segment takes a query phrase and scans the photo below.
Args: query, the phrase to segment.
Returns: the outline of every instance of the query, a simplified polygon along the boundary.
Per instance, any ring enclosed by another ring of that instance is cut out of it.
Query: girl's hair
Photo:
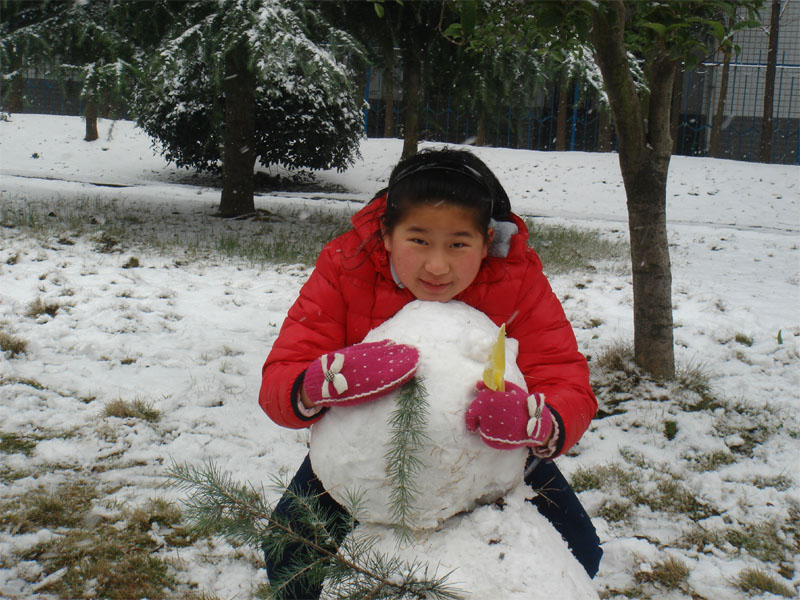
[[[471,210],[475,216],[477,226],[484,236],[488,235],[490,219],[501,221],[510,220],[510,204],[507,194],[493,173],[477,156],[465,150],[445,148],[423,150],[397,164],[390,175],[383,226],[390,233],[411,207],[443,202]]]

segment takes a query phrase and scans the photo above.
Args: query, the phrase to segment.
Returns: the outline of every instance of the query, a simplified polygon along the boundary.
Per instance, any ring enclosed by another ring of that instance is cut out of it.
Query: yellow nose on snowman
[[[488,366],[484,369],[483,376],[484,384],[491,390],[505,392],[505,381],[504,377],[505,371],[505,348],[506,344],[505,327],[504,323],[500,328],[497,339],[490,352],[488,359]]]

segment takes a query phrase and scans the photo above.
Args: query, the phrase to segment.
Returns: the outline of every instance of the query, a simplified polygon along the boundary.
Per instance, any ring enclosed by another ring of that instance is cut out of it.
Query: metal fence
[[[762,128],[763,103],[766,66],[761,62],[742,62],[737,59],[730,64],[729,80],[720,132],[720,157],[741,160],[758,160]],[[719,97],[723,66],[719,61],[704,64],[684,77],[682,95],[683,120],[678,153],[690,155],[706,155],[713,130],[712,123]],[[788,64],[784,55],[777,65],[775,82],[771,139],[771,163],[800,164],[800,64]]]
[[[762,121],[765,65],[761,64],[745,64],[736,62],[730,65],[729,85],[721,131],[718,157],[748,161],[758,161]],[[706,63],[694,71],[683,74],[680,107],[674,150],[677,155],[708,156],[714,114],[716,110],[722,63]],[[556,89],[539,89],[538,99],[527,106],[509,105],[488,119],[485,143],[496,146],[541,150],[555,150],[558,107]],[[800,164],[800,65],[782,63],[778,64],[773,118],[771,163]],[[594,91],[575,84],[570,91],[570,100],[567,105],[565,149],[575,151],[612,151],[616,146],[612,128],[610,141],[604,140],[604,114]],[[478,133],[478,119],[476,114],[454,108],[449,98],[434,97],[426,98],[421,119],[421,139],[454,143],[461,143],[475,138]],[[365,133],[371,137],[401,137],[405,107],[394,104],[394,132],[384,131],[386,105],[380,90],[368,90],[369,109],[365,111]]]
[[[537,103],[524,107],[510,105],[488,119],[485,144],[493,146],[542,150],[552,150],[556,149],[557,129],[557,104],[555,94],[551,94],[546,104]],[[426,99],[420,121],[421,139],[451,143],[469,142],[477,137],[479,122],[477,115],[468,111],[455,110],[448,101],[437,103],[435,99]],[[593,151],[598,149],[600,134],[600,119],[596,101],[577,86],[570,92],[573,98],[566,120],[566,150]],[[370,137],[402,137],[402,125],[406,108],[394,106],[395,131],[385,132],[386,103],[381,97],[369,100],[369,108],[365,113],[365,133]]]

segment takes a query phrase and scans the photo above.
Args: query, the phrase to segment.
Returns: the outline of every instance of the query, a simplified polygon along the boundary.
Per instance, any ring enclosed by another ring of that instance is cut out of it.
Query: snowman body
[[[486,315],[458,301],[443,303],[414,301],[366,335],[365,342],[387,339],[418,348],[420,356],[416,376],[422,379],[427,393],[428,413],[425,433],[428,439],[418,455],[423,465],[414,479],[418,494],[413,498],[416,544],[398,548],[392,526],[391,484],[387,479],[386,458],[392,434],[388,423],[400,391],[357,406],[331,408],[311,429],[310,456],[314,472],[334,499],[343,504],[354,495],[360,498],[357,535],[375,536],[378,550],[411,560],[423,560],[441,575],[456,569],[451,579],[468,591],[466,598],[540,598],[569,597],[574,600],[597,599],[587,575],[556,531],[524,498],[533,492],[521,483],[527,454],[527,449],[499,450],[485,445],[478,434],[466,430],[464,414],[475,396],[475,385],[480,381],[499,328]],[[524,378],[516,363],[518,341],[506,339],[505,380],[526,388]],[[551,588],[530,577],[535,573],[547,573]],[[503,496],[507,503],[502,510],[493,502]],[[495,561],[498,568],[486,570]],[[551,595],[537,595],[550,589]]]

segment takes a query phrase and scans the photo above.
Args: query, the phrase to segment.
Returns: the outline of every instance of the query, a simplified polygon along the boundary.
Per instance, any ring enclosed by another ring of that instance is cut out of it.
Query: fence
[[[762,121],[765,65],[733,62],[730,67],[729,84],[721,130],[718,157],[748,161],[758,161]],[[558,111],[556,89],[552,87],[538,90],[537,99],[528,106],[509,105],[488,119],[486,141],[489,145],[547,151],[555,149]],[[677,155],[708,156],[714,114],[716,110],[722,63],[706,63],[694,71],[683,74],[680,109],[674,150]],[[771,163],[800,164],[800,65],[782,63],[777,68],[773,122]],[[616,142],[609,124],[593,90],[576,85],[571,88],[567,108],[565,149],[576,151],[607,151],[615,148]],[[421,119],[421,139],[458,144],[478,136],[478,117],[472,112],[454,109],[449,98],[434,97],[426,98]],[[386,103],[380,90],[368,90],[369,108],[365,113],[365,133],[371,137],[401,137],[405,107],[394,105],[394,132],[384,131]]]
[[[541,150],[555,150],[557,138],[557,116],[558,108],[555,94],[551,94],[546,105],[535,104],[522,108],[511,105],[505,107],[502,113],[487,120],[486,145]],[[455,110],[447,100],[440,106],[435,100],[427,99],[420,119],[421,139],[451,143],[465,143],[478,137],[479,118],[472,112]],[[597,151],[601,136],[601,120],[594,100],[576,85],[571,92],[573,99],[566,121],[566,150]],[[405,107],[394,107],[395,130],[388,135],[384,128],[386,102],[380,98],[370,100],[368,109],[365,113],[365,133],[370,137],[401,137]]]
[[[720,132],[720,157],[741,160],[758,160],[762,128],[763,103],[766,66],[761,62],[742,62],[737,59],[730,64],[729,80]],[[692,155],[706,155],[713,129],[712,122],[719,97],[723,66],[721,62],[710,62],[702,65],[683,79],[682,109],[686,117],[683,122],[678,153]],[[777,66],[774,92],[771,163],[800,164],[800,65],[787,63],[785,54]]]

